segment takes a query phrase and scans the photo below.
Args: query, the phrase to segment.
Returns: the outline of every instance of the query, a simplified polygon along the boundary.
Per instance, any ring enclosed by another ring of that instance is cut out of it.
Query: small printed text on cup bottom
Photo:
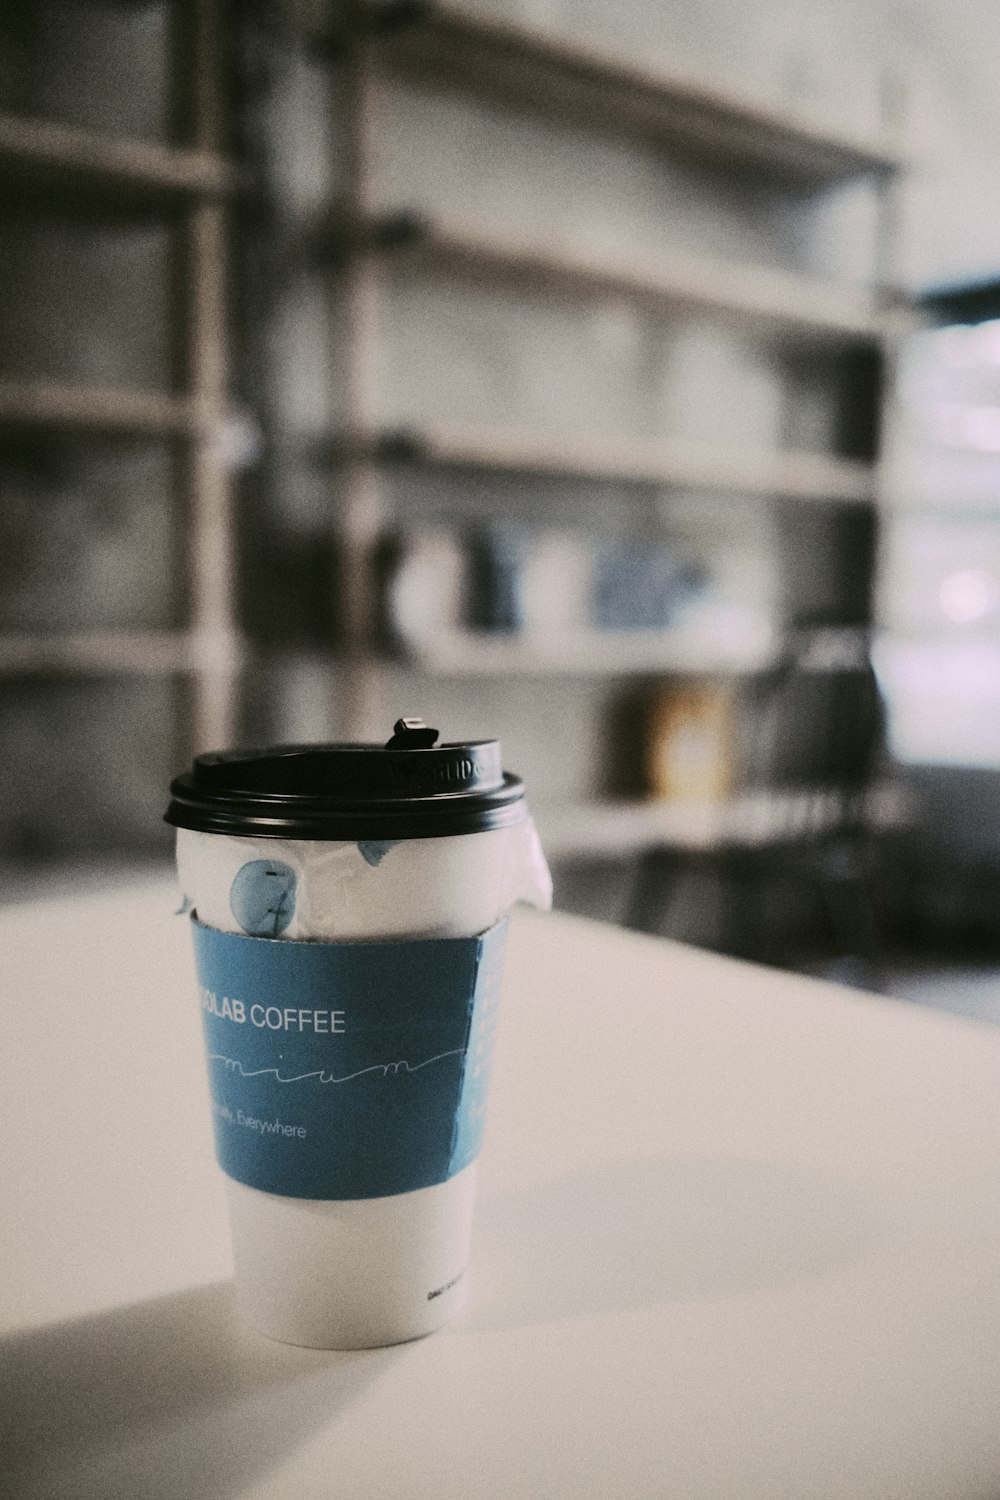
[[[228,1105],[213,1104],[213,1111],[230,1124],[253,1130],[263,1134],[279,1135],[303,1139],[308,1135],[305,1127],[292,1123],[284,1122],[279,1118],[264,1120],[249,1116],[239,1109],[234,1112]]]

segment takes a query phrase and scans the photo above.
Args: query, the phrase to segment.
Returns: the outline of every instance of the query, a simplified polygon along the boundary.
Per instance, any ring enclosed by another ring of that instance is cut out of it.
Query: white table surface
[[[21,1497],[220,1497],[470,1500],[480,1497],[667,1497],[946,1500],[1000,1496],[1000,1031],[565,917],[518,913],[514,918],[482,1183],[470,1308],[454,1323],[420,1343],[339,1355],[275,1345],[234,1321],[223,1194],[211,1153],[207,1091],[185,921],[172,917],[173,886],[147,876],[128,885],[12,907],[0,915],[4,983],[0,1171],[5,1205],[0,1233],[0,1491]]]

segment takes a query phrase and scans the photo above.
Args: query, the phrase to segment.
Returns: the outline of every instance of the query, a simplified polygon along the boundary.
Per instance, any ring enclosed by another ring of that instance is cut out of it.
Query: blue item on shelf
[[[524,625],[523,590],[524,561],[528,540],[523,532],[511,527],[492,526],[476,534],[471,542],[472,570],[471,616],[470,624],[477,628],[494,631],[519,631]]]
[[[595,561],[592,601],[592,623],[596,628],[611,630],[657,630],[670,626],[679,607],[688,602],[705,584],[704,569],[677,550],[668,546],[633,543],[610,543],[598,549]]]

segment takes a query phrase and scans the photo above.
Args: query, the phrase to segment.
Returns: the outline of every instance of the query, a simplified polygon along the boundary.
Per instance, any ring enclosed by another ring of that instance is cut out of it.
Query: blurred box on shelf
[[[472,532],[469,541],[471,565],[470,625],[481,630],[519,632],[571,632],[585,630],[591,622],[590,604],[594,569],[594,544],[585,534],[565,531],[532,532],[518,527],[495,525]]]
[[[471,563],[467,547],[452,528],[431,527],[401,528],[383,537],[378,553],[379,588],[381,605],[381,634],[385,645],[392,647],[427,639],[441,632],[454,632],[467,626],[470,611]]]
[[[609,540],[581,530],[544,530],[497,522],[465,528],[427,525],[401,527],[384,538],[379,550],[382,637],[386,645],[404,647],[464,631],[536,640],[633,633],[636,637],[672,630],[691,609],[707,602],[707,570],[684,549],[671,543]]]
[[[646,725],[645,761],[648,794],[655,800],[673,802],[701,802],[722,800],[732,792],[735,778],[735,741],[736,709],[733,685],[710,678],[691,682],[675,683],[657,690],[650,699]]]
[[[699,594],[705,583],[705,571],[679,548],[668,544],[605,543],[596,550],[591,600],[591,616],[594,627],[607,630],[646,630],[667,629],[674,624],[679,610]]]
[[[497,523],[474,531],[468,537],[470,576],[469,612],[466,623],[479,631],[518,632],[524,628],[524,568],[530,545],[528,536],[522,529]]]

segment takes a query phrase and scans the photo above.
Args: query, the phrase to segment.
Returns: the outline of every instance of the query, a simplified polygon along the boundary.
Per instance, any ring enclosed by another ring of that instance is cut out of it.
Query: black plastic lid
[[[207,753],[196,757],[191,771],[174,779],[165,820],[177,827],[220,834],[315,840],[407,839],[472,833],[519,823],[526,815],[522,780],[503,771],[499,741],[435,744],[439,734],[416,719],[400,719],[387,745],[336,743],[298,744]]]

